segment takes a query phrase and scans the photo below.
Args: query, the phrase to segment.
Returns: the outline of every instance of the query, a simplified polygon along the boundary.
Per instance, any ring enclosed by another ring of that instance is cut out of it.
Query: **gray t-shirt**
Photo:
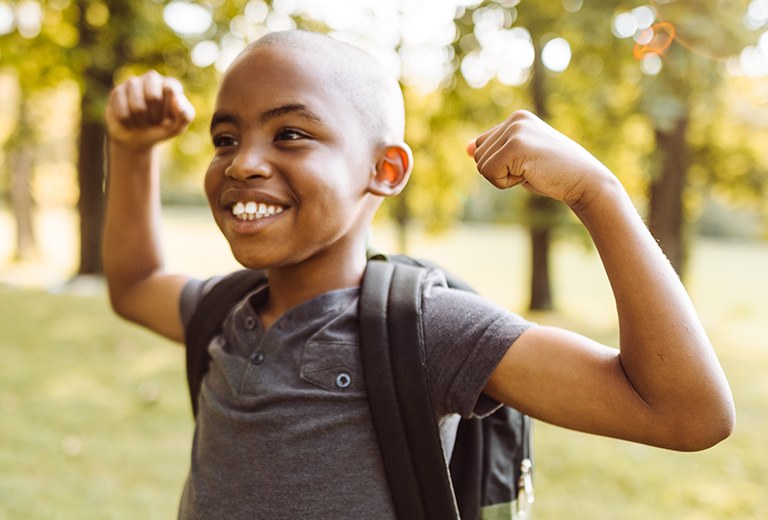
[[[181,500],[179,519],[192,520],[287,519],[396,519],[370,416],[360,359],[357,308],[359,289],[344,289],[323,294],[288,311],[268,331],[263,331],[256,311],[269,295],[265,285],[237,304],[225,321],[222,335],[213,339],[209,346],[211,365],[203,381],[193,443],[191,467]],[[479,398],[487,380],[508,347],[530,324],[519,317],[475,295],[442,287],[439,275],[429,276],[423,290],[423,327],[431,392],[442,425],[456,425],[450,418],[491,412],[495,403]],[[214,282],[191,281],[182,294],[182,316],[186,324],[204,291]],[[449,451],[452,439],[444,442]]]

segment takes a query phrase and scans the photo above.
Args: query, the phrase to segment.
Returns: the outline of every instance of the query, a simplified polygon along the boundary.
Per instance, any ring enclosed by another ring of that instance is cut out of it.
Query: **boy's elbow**
[[[705,431],[699,430],[686,438],[682,438],[678,444],[671,446],[671,449],[686,452],[692,452],[703,451],[713,447],[728,438],[733,431],[734,425],[734,421],[723,421],[722,423],[709,426]]]
[[[137,309],[142,307],[141,302],[137,301],[136,288],[127,284],[121,283],[115,280],[111,280],[107,277],[108,294],[110,305],[114,313],[124,319],[133,322],[137,322]]]
[[[120,317],[127,320],[131,320],[130,306],[123,292],[115,290],[111,285],[108,292],[110,305],[114,313]]]
[[[709,432],[709,438],[700,449],[707,449],[727,439],[734,432],[736,421],[736,415],[735,406],[732,399],[728,399],[726,403],[724,403],[720,412],[717,416],[710,421]]]
[[[146,299],[142,299],[141,289],[144,282],[149,277],[127,276],[112,271],[105,266],[105,278],[107,286],[110,306],[115,314],[122,318],[132,322],[137,322],[137,314],[142,308],[146,306]]]
[[[693,420],[689,419],[685,421],[685,425],[678,423],[671,436],[671,445],[666,447],[679,451],[692,452],[707,450],[728,438],[732,433],[735,427],[735,408],[731,400],[718,407],[713,407]]]

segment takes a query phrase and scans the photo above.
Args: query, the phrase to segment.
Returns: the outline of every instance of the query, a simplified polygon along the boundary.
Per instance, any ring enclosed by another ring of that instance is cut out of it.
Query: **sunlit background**
[[[385,205],[372,233],[379,248],[429,257],[458,273],[495,301],[544,323],[564,325],[611,343],[617,335],[611,294],[598,259],[580,225],[564,208],[515,190],[499,193],[480,179],[464,151],[466,143],[519,108],[531,110],[585,146],[617,174],[688,287],[734,387],[740,423],[732,439],[703,454],[682,455],[561,431],[541,424],[537,427],[538,518],[768,519],[768,458],[763,447],[768,401],[765,311],[768,306],[768,197],[768,0],[635,1],[435,0],[0,0],[0,355],[0,518],[172,518],[185,473],[191,432],[179,351],[115,319],[106,305],[99,258],[104,176],[103,108],[111,85],[152,68],[181,80],[199,115],[188,131],[163,148],[164,245],[169,268],[204,277],[237,268],[208,215],[200,184],[212,150],[207,130],[217,79],[246,44],[269,32],[297,28],[321,31],[371,52],[401,83],[408,111],[407,140],[415,152],[415,173],[406,192]]]
[[[21,244],[6,243],[6,255],[26,257],[44,241],[33,236],[32,208],[74,207],[78,200],[93,201],[94,210],[80,208],[79,216],[96,225],[100,214],[98,161],[78,165],[78,137],[89,120],[99,125],[105,97],[112,83],[152,67],[183,80],[200,116],[192,129],[175,142],[167,154],[167,200],[200,202],[199,182],[209,152],[205,128],[217,78],[246,44],[267,32],[299,27],[319,30],[368,50],[403,84],[409,110],[408,138],[416,153],[418,173],[405,197],[387,208],[403,230],[412,219],[437,229],[462,220],[524,222],[518,207],[524,200],[499,208],[498,194],[479,190],[455,142],[469,138],[506,117],[515,108],[529,108],[582,142],[617,173],[656,226],[652,184],[676,168],[685,185],[672,198],[683,204],[672,217],[673,237],[658,236],[662,242],[682,243],[686,226],[702,224],[710,231],[764,236],[765,208],[762,196],[768,162],[763,147],[768,109],[768,0],[735,1],[709,0],[694,7],[685,2],[667,0],[654,2],[565,0],[538,5],[517,0],[436,0],[379,2],[371,0],[282,0],[134,1],[114,3],[102,0],[0,1],[0,136],[4,184],[11,200],[11,215],[17,217]],[[665,142],[673,146],[675,124],[685,140],[684,165],[664,165]],[[77,273],[99,272],[97,262],[81,262]],[[81,148],[94,150],[101,136],[88,134]],[[667,251],[678,268],[683,269],[683,252]],[[98,240],[88,238],[81,255],[95,250]],[[722,212],[734,217],[718,224]]]

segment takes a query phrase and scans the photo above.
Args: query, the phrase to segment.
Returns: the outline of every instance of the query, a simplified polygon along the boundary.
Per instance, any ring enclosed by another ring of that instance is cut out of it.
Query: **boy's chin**
[[[248,251],[231,244],[230,245],[231,252],[237,262],[246,269],[259,270],[269,269],[271,261],[262,254],[256,254],[252,251]]]
[[[274,268],[285,267],[291,265],[291,261],[276,255],[265,254],[265,252],[261,252],[257,254],[252,251],[242,251],[232,246],[231,250],[236,261],[244,268],[254,270],[268,270]]]
[[[235,260],[244,268],[254,270],[268,270],[270,267],[274,267],[271,263],[262,259],[255,259],[251,257],[235,254],[234,253]]]

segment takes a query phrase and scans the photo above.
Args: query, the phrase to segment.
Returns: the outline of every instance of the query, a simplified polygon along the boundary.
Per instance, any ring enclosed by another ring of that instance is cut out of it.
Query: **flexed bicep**
[[[653,410],[633,388],[622,368],[618,350],[598,343],[576,333],[552,327],[538,326],[523,333],[512,345],[492,375],[485,389],[488,395],[545,422],[575,430],[659,446],[667,445],[669,432],[656,418]]]

